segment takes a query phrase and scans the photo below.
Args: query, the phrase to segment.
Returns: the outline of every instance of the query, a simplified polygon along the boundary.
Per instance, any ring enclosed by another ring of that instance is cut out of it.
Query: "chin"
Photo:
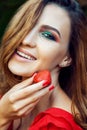
[[[15,69],[14,65],[13,67],[9,65],[8,67],[11,73],[15,74],[13,75],[23,76],[23,72],[20,72],[20,69]]]
[[[21,69],[14,67],[16,66],[12,66],[8,65],[8,67],[11,73],[14,73],[12,74],[19,76],[24,77],[28,78],[26,77],[31,77],[34,73],[35,72],[30,72],[26,70],[24,69],[26,68],[22,69],[24,68],[19,68]]]

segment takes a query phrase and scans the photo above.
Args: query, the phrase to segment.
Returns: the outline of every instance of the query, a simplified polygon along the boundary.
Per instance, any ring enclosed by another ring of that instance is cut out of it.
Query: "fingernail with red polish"
[[[35,77],[37,74],[38,73],[35,73],[31,76]]]
[[[49,87],[49,91],[53,90],[55,87],[53,85]]]
[[[49,81],[46,81],[43,83],[43,87],[47,87],[49,83],[47,82]]]

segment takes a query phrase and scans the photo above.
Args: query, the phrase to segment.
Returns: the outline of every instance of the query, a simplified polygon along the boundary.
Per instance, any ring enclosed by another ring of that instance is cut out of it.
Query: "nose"
[[[31,47],[35,47],[36,45],[36,40],[37,30],[36,29],[32,29],[27,35],[22,42],[23,45],[27,45]]]

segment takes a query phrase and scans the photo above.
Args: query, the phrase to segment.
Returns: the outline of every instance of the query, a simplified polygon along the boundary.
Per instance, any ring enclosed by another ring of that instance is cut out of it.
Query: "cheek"
[[[54,49],[52,52],[48,52],[47,55],[47,63],[48,61],[51,66],[55,66],[61,63],[67,52],[67,49],[62,49],[64,48],[60,49],[62,48],[56,48],[58,49]]]
[[[64,46],[62,43],[50,43],[46,42],[48,43],[44,42],[44,44],[42,41],[42,44],[39,44],[38,49],[39,58],[43,61],[45,61],[50,64],[56,63],[54,62],[60,63],[63,58],[65,55],[67,51],[67,45]]]
[[[60,51],[57,49],[53,49],[49,48],[48,50],[47,48],[43,51],[41,51],[40,56],[41,61],[45,63],[44,64],[51,66],[52,66],[57,63],[60,62],[61,58],[62,58],[62,54],[61,51]]]

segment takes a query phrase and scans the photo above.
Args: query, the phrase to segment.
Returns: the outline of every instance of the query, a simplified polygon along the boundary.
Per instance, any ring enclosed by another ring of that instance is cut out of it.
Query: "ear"
[[[71,65],[72,60],[70,56],[65,56],[59,65],[59,67],[60,67],[63,68],[61,67],[66,67]]]

